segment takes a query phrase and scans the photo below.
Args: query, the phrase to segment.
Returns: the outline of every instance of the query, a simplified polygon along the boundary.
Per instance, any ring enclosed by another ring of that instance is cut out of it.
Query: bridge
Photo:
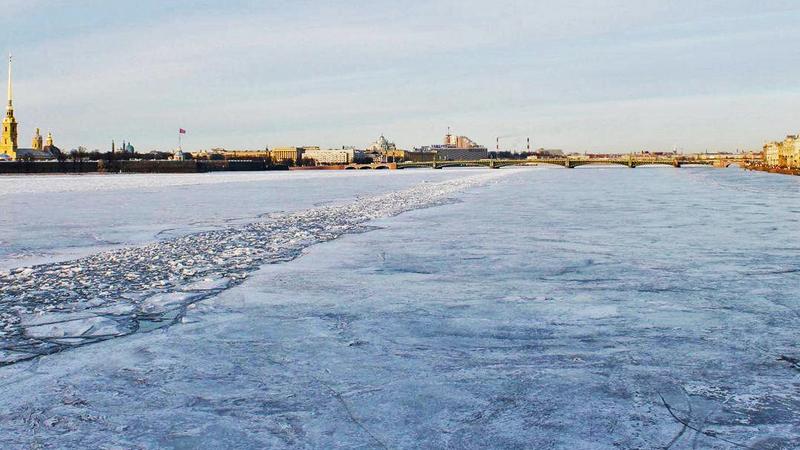
[[[670,166],[678,168],[688,165],[699,165],[723,168],[733,165],[743,166],[754,161],[750,159],[741,157],[734,157],[723,159],[705,159],[685,157],[670,158],[639,156],[631,155],[627,157],[615,158],[569,158],[571,157],[515,160],[505,159],[486,159],[467,161],[454,161],[440,160],[421,162],[403,162],[395,164],[397,169],[412,168],[428,168],[439,169],[447,167],[480,167],[499,168],[507,166],[528,166],[551,165],[572,168],[587,165],[620,165],[632,168],[648,165]]]

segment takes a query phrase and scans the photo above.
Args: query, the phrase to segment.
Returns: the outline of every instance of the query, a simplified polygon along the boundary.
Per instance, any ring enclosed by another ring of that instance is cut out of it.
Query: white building
[[[354,149],[345,148],[343,149],[330,149],[326,150],[316,149],[307,149],[303,154],[303,159],[312,159],[319,165],[325,165],[348,164],[364,159],[364,152]]]
[[[170,157],[171,160],[181,161],[185,161],[190,159],[188,154],[182,151],[182,148],[178,147],[173,153]]]

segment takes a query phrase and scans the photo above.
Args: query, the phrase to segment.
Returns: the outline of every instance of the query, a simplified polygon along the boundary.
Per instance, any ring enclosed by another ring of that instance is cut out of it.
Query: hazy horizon
[[[534,147],[559,148],[569,151],[612,152],[679,149],[687,151],[752,149],[800,129],[794,44],[800,36],[795,24],[800,17],[800,6],[791,1],[709,1],[699,5],[689,1],[574,1],[562,6],[542,1],[509,2],[443,1],[401,3],[385,2],[230,1],[118,2],[81,1],[55,4],[37,0],[10,0],[4,9],[3,50],[14,53],[14,94],[20,146],[28,147],[35,127],[52,132],[59,148],[109,149],[111,141],[131,140],[139,151],[175,148],[179,126],[187,130],[183,148],[259,148],[282,145],[365,146],[382,134],[404,148],[440,142],[447,127],[493,149],[495,136],[508,136],[500,146],[522,148],[528,135]]]

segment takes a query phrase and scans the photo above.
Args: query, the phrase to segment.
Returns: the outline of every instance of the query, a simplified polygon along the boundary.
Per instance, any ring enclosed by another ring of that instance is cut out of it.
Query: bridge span
[[[404,162],[395,164],[397,169],[410,168],[428,168],[439,169],[447,167],[478,167],[499,168],[509,166],[528,166],[551,165],[572,168],[587,165],[620,165],[632,168],[649,165],[671,166],[677,168],[688,165],[700,165],[724,168],[734,164],[742,166],[753,161],[743,158],[717,159],[675,158],[636,157],[632,156],[623,158],[547,158],[531,160],[519,160],[487,159],[467,161],[448,161]]]

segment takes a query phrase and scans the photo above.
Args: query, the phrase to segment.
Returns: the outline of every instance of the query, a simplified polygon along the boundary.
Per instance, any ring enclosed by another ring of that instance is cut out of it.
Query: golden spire
[[[9,52],[8,73],[8,85],[7,89],[8,101],[8,109],[13,109],[12,100],[13,95],[12,88],[12,56]]]
[[[8,102],[6,114],[2,121],[2,134],[0,134],[0,153],[4,153],[8,155],[13,159],[17,159],[17,123],[14,114],[12,103],[12,78],[11,80],[12,70],[11,64],[12,58],[9,53],[8,80]]]

